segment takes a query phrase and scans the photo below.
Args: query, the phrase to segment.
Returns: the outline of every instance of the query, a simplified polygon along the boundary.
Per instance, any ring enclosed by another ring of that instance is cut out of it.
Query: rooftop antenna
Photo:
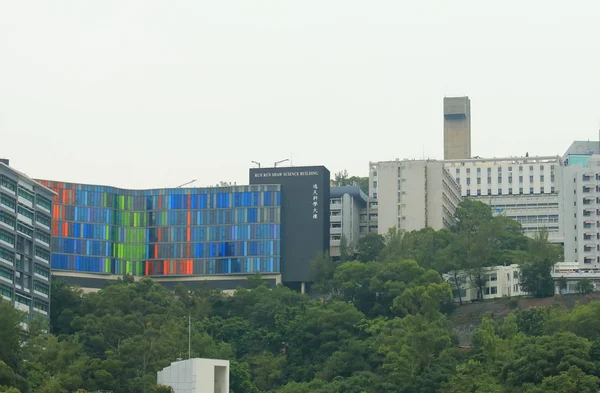
[[[258,168],[261,168],[261,164],[259,162],[255,161],[250,161],[255,164],[256,164]]]
[[[288,159],[282,159],[284,160],[277,161],[274,163],[274,167],[277,167],[278,164],[288,161],[291,161]]]
[[[189,184],[191,184],[197,181],[197,179],[194,179],[177,187],[175,188],[180,188]]]

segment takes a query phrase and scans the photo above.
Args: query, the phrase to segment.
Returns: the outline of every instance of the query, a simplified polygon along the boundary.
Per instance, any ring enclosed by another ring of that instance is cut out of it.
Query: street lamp
[[[277,165],[284,162],[289,161],[289,159],[282,159],[284,160],[277,161],[274,163],[274,167],[277,167]]]

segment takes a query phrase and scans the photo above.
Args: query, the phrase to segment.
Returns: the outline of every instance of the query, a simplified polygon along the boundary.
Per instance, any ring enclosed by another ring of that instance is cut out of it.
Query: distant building
[[[340,245],[343,236],[348,245],[356,245],[360,234],[360,224],[361,210],[366,208],[368,196],[357,186],[343,186],[339,187],[330,187],[330,256],[335,257],[340,257]]]
[[[281,246],[280,224],[281,216],[281,187],[276,184],[267,185],[131,190],[99,185],[90,185],[41,180],[42,184],[55,191],[52,230],[52,260],[53,274],[72,284],[90,291],[101,289],[110,281],[128,273],[136,277],[151,276],[169,287],[181,282],[191,287],[206,284],[218,289],[233,290],[244,283],[243,277],[259,273],[271,283],[279,282]]]
[[[50,309],[51,242],[52,244],[51,225],[52,199],[55,195],[53,191],[3,163],[0,163],[0,295],[2,299],[9,301],[18,309],[27,313],[26,323],[34,314],[48,318]]]
[[[378,233],[385,234],[392,226],[405,231],[419,230],[423,228],[430,227],[436,230],[453,227],[455,223],[454,215],[461,198],[459,185],[444,166],[443,161],[427,160],[399,160],[395,161],[370,162],[369,180],[370,197],[377,201]]]
[[[367,201],[366,206],[360,210],[359,227],[360,225],[360,236],[364,235],[368,233],[378,233],[378,202],[376,198],[369,197]]]
[[[466,159],[471,158],[471,120],[470,99],[467,97],[444,97],[444,160],[459,159]]]
[[[157,373],[157,384],[164,385],[172,387],[175,393],[229,393],[230,366],[229,361],[223,360],[196,358],[185,360],[177,361]]]
[[[564,257],[566,261],[579,263],[579,269],[600,269],[600,196],[600,155],[591,155],[585,160],[570,164],[563,169],[563,183],[561,197],[561,203],[563,211],[564,243]]]
[[[483,300],[498,298],[517,296],[522,296],[528,294],[522,290],[519,276],[520,272],[519,265],[513,264],[509,266],[495,266],[486,268],[486,279],[483,291]],[[456,288],[452,273],[443,274],[443,278],[451,284],[455,297],[455,301],[459,302],[459,294],[462,301],[468,301],[477,300],[477,287],[470,280],[466,272],[459,272],[458,276],[459,278],[460,287]]]
[[[600,290],[600,269],[585,268],[587,267],[582,268],[579,262],[559,262],[553,266],[551,275],[555,283],[555,294],[571,294],[580,293],[579,284],[584,278],[592,282],[594,290],[596,291]],[[564,279],[566,286],[562,288],[560,281]]]
[[[568,166],[576,164],[581,164],[584,166],[586,165],[587,161],[592,155],[596,155],[600,154],[600,142],[596,141],[574,141],[567,150],[564,154],[562,158],[564,166]]]
[[[545,228],[548,232],[550,241],[556,243],[562,243],[563,239],[560,224],[559,190],[562,184],[561,180],[562,168],[560,156],[535,157],[477,158],[445,161],[445,166],[460,184],[462,196],[480,201],[489,204],[492,208],[495,215],[504,215],[517,221],[521,224],[526,235],[533,237],[541,230]]]

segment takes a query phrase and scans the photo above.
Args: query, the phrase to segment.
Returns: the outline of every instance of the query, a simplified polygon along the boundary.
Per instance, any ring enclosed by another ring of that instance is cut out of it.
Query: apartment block
[[[0,295],[3,300],[9,301],[18,309],[25,312],[25,325],[35,314],[48,319],[50,307],[50,294],[51,228],[52,200],[54,192],[0,161]]]
[[[461,193],[463,197],[474,199],[489,204],[496,215],[504,215],[519,222],[527,235],[532,237],[544,228],[548,231],[550,242],[559,243],[563,241],[560,226],[559,190],[561,185],[562,164],[560,156],[531,157],[477,158],[445,161],[445,166],[460,185]]]
[[[581,162],[563,167],[563,191],[561,195],[561,204],[563,211],[562,221],[564,229],[564,256],[566,262],[577,262],[581,268],[600,268],[600,155],[590,155],[585,163]]]
[[[443,161],[427,160],[397,160],[394,161],[371,162],[369,174],[370,188],[370,197],[377,201],[378,233],[385,234],[392,226],[405,231],[419,230],[428,226],[434,229],[451,228],[455,223],[454,213],[461,200],[460,187],[445,167]]]
[[[360,226],[361,210],[366,209],[368,197],[358,186],[342,186],[340,187],[330,187],[330,256],[335,257],[340,257],[340,246],[343,236],[348,245],[356,244],[361,233]]]

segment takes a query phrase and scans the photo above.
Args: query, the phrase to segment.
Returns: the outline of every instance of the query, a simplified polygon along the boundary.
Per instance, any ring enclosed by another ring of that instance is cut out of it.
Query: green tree
[[[577,289],[580,294],[588,294],[593,292],[594,290],[594,284],[588,279],[587,278],[583,278],[577,282]]]
[[[548,242],[548,237],[547,232],[543,231],[538,234],[536,238],[531,240],[528,252],[525,256],[526,259],[520,263],[520,280],[523,291],[527,292],[537,297],[546,297],[554,295],[554,282],[551,276],[551,270],[554,264],[560,260],[561,256],[561,252],[560,248]]]
[[[376,261],[381,253],[385,246],[384,237],[378,234],[374,233],[369,233],[359,238],[356,248],[356,252],[358,260],[362,262],[367,262]]]
[[[18,370],[20,365],[21,344],[22,344],[24,337],[24,332],[21,328],[20,325],[23,320],[24,314],[13,307],[10,303],[0,299],[0,361],[2,361],[9,367],[14,370]]]

